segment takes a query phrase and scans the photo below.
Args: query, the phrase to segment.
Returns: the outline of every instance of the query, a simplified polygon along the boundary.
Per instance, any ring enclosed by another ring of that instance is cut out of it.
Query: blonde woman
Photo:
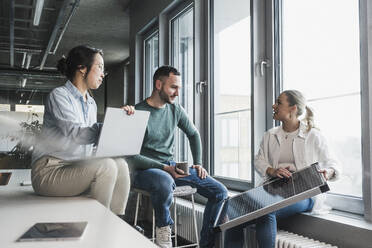
[[[280,126],[272,128],[265,133],[262,140],[259,151],[255,158],[254,164],[256,169],[265,181],[273,177],[286,178],[291,177],[292,173],[318,162],[321,168],[320,173],[323,173],[326,179],[333,180],[337,179],[340,174],[340,169],[329,149],[325,138],[317,128],[314,128],[313,113],[311,109],[307,106],[306,101],[302,93],[296,90],[288,90],[281,93],[273,106],[273,118],[281,122]],[[309,198],[289,206],[255,220],[256,226],[256,235],[260,247],[269,248],[274,248],[277,229],[277,218],[284,218],[301,212],[312,211],[317,207],[316,198]],[[236,238],[242,235],[242,227],[234,229],[230,232],[229,243],[235,245],[232,247],[238,247],[242,245],[240,241]],[[305,113],[305,118],[302,120],[298,119]]]

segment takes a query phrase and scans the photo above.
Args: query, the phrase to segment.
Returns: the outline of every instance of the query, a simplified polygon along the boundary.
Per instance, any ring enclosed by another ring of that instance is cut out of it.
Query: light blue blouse
[[[97,122],[97,106],[93,98],[88,93],[86,103],[83,96],[71,82],[67,81],[65,85],[54,89],[48,96],[45,104],[45,108],[43,126],[39,139],[32,156],[32,164],[41,157],[46,155],[56,157],[62,159],[78,159],[83,158],[92,154],[93,144],[97,142],[100,126]]]

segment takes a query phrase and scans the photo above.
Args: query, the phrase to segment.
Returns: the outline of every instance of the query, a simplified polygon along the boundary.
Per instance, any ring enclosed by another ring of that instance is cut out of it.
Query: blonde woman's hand
[[[325,179],[328,180],[333,177],[335,172],[334,169],[328,168],[330,169],[321,169],[317,171],[320,173],[322,173]]]
[[[277,169],[269,167],[266,171],[267,174],[271,177],[288,178],[292,176],[292,173],[288,170],[290,169],[289,167],[283,168],[277,168]]]
[[[131,115],[135,113],[135,107],[130,105],[126,105],[120,108],[126,111],[128,115]]]

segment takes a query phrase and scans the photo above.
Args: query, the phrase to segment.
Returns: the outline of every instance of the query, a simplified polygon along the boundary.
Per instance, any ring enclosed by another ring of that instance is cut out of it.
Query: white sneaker
[[[170,226],[166,226],[162,227],[156,227],[155,233],[156,231],[156,237],[155,242],[159,247],[164,248],[172,248],[171,231],[171,230]]]

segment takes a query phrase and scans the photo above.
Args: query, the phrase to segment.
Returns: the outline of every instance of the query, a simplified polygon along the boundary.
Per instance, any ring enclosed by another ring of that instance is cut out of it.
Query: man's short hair
[[[171,66],[167,65],[166,65],[158,68],[155,72],[153,76],[153,90],[157,89],[156,88],[156,80],[162,80],[162,77],[169,77],[170,73],[174,74],[175,75],[179,76],[181,75],[179,71],[175,68]]]

